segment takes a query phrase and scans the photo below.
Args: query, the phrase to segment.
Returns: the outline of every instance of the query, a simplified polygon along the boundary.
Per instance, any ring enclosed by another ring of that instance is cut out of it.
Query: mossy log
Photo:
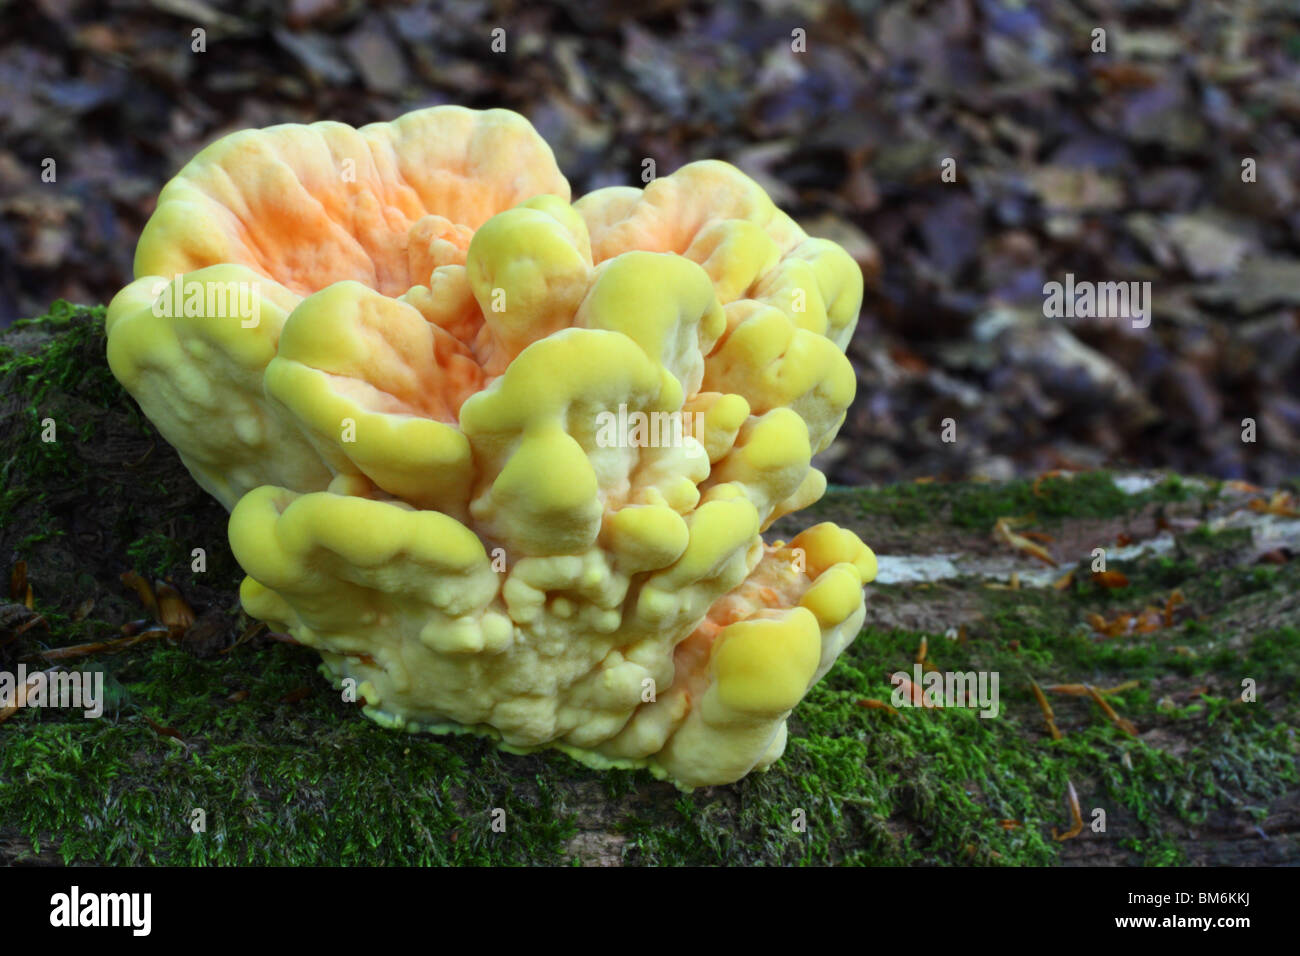
[[[1235,484],[1173,476],[1084,473],[997,484],[918,483],[873,489],[839,488],[777,529],[780,534],[829,517],[853,529],[881,555],[881,579],[869,589],[867,628],[794,713],[785,758],[736,785],[683,793],[643,772],[594,772],[555,752],[508,755],[478,737],[405,736],[370,724],[317,673],[316,653],[255,631],[238,606],[239,571],[226,546],[226,513],[199,488],[105,367],[101,310],[58,305],[45,318],[11,328],[0,340],[0,553],[7,569],[23,561],[34,603],[22,587],[0,606],[0,671],[50,666],[51,650],[118,639],[150,624],[122,572],[173,582],[198,616],[183,634],[59,660],[60,666],[103,672],[110,704],[97,721],[67,711],[22,709],[0,723],[0,863],[193,863],[974,864],[1266,864],[1300,861],[1300,790],[1296,729],[1300,711],[1300,529],[1293,498]],[[996,717],[969,706],[897,707],[892,673],[912,670],[924,644],[924,670],[999,677]],[[1072,823],[1068,792],[1077,792],[1083,831],[1063,840]],[[1050,731],[1034,687],[1045,688],[1059,738]],[[1094,687],[1100,699],[1054,690],[1058,684]]]

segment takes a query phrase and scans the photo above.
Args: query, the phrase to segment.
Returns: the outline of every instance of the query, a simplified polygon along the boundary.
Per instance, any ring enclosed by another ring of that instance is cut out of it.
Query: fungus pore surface
[[[202,486],[230,509],[229,544],[246,574],[240,597],[247,612],[319,651],[336,685],[354,690],[371,719],[411,730],[490,733],[508,750],[554,746],[593,766],[646,767],[684,787],[732,782],[782,755],[789,713],[859,632],[876,558],[853,533],[826,523],[769,546],[760,534],[774,519],[818,500],[827,484],[810,459],[832,441],[855,392],[855,375],[844,353],[862,302],[862,272],[840,246],[808,236],[749,178],[725,162],[694,162],[641,188],[602,188],[574,202],[550,150],[525,119],[509,111],[435,107],[358,129],[330,122],[236,132],[201,151],[164,189],[135,253],[135,280],[114,298],[107,315],[109,365]]]

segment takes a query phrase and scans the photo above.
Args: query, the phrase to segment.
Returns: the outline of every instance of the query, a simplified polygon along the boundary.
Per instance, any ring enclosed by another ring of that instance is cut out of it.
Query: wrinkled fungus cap
[[[827,484],[810,459],[832,441],[856,389],[845,351],[862,299],[862,273],[835,243],[808,237],[753,181],[725,162],[694,162],[644,188],[602,188],[574,202],[550,150],[524,118],[507,111],[436,107],[356,130],[334,122],[237,132],[204,149],[164,188],[137,250],[134,281],[114,298],[107,317],[109,365],[201,485],[230,509],[230,545],[247,575],[240,593],[246,611],[318,650],[337,684],[351,678],[373,720],[411,730],[485,732],[513,751],[552,745],[593,766],[646,767],[684,787],[731,782],[781,756],[789,712],[857,634],[865,615],[862,585],[875,577],[875,556],[852,532],[822,523],[786,543],[764,544],[761,529],[818,499]]]

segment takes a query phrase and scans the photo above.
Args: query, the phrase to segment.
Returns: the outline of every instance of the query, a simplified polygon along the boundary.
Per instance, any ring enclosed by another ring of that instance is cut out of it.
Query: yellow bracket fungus
[[[842,248],[808,236],[750,179],[725,162],[695,162],[643,189],[601,188],[575,203],[548,147],[525,120],[510,111],[436,107],[356,130],[335,122],[238,132],[202,150],[164,189],[135,254],[136,279],[114,298],[107,317],[109,365],[201,485],[230,509],[230,547],[247,574],[240,595],[246,611],[318,650],[336,685],[355,689],[373,720],[402,729],[489,733],[512,752],[554,746],[593,766],[645,767],[683,787],[730,783],[777,760],[785,746],[787,716],[860,630],[876,558],[851,532],[824,523],[773,547],[759,533],[775,519],[818,500],[827,484],[810,460],[831,442],[854,395],[855,375],[844,353],[862,301],[862,274]]]

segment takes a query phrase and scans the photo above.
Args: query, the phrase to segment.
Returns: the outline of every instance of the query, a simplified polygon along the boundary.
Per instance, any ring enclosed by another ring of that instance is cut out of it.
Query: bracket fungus
[[[786,543],[765,544],[760,532],[777,518],[818,500],[827,484],[810,459],[831,443],[855,392],[855,374],[844,353],[862,301],[862,273],[841,247],[806,235],[754,182],[725,162],[694,162],[644,188],[602,188],[575,202],[549,148],[525,119],[511,112],[438,106],[358,129],[330,122],[237,132],[205,148],[165,187],[137,248],[134,280],[113,299],[107,316],[109,365],[201,485],[230,509],[229,544],[246,574],[240,596],[247,612],[319,651],[336,685],[355,687],[371,719],[410,730],[487,733],[512,752],[554,746],[592,766],[645,767],[683,787],[729,783],[781,756],[789,713],[859,632],[876,558],[852,532],[821,523]]]

